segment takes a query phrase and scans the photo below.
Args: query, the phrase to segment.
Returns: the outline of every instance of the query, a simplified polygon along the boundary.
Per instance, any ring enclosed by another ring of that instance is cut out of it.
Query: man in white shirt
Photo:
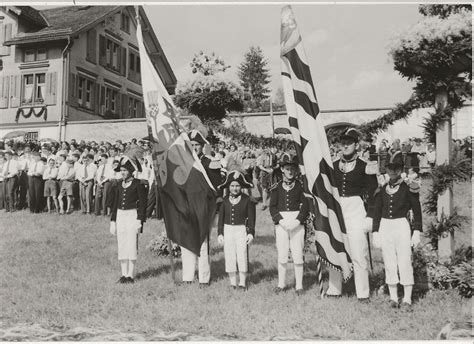
[[[108,212],[107,211],[107,196],[109,192],[110,186],[110,182],[109,178],[114,175],[109,172],[110,168],[107,162],[108,156],[107,154],[102,154],[99,161],[99,166],[97,170],[96,177],[96,182],[95,205],[95,215],[97,216],[101,215],[101,211],[103,211],[103,215],[106,216]]]
[[[28,193],[29,197],[29,207],[31,213],[41,213],[43,209],[43,175],[45,167],[45,163],[41,160],[41,156],[39,152],[34,152],[32,153],[34,161],[30,167],[28,171],[29,179],[29,189]]]
[[[79,187],[80,193],[81,209],[83,214],[91,214],[94,181],[96,174],[97,170],[97,166],[93,163],[94,155],[88,154],[83,158],[84,164],[78,169],[76,173],[76,177],[80,184]]]
[[[44,195],[47,199],[47,203],[48,213],[52,213],[53,211],[51,207],[51,198],[54,202],[56,211],[59,212],[59,205],[57,197],[58,191],[58,184],[57,180],[58,174],[58,169],[55,165],[56,163],[55,159],[51,157],[48,161],[48,164],[44,171],[43,177],[44,183]]]

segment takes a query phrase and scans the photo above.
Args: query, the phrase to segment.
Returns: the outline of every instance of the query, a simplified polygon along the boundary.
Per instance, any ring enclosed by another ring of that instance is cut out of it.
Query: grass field
[[[145,333],[177,331],[226,339],[253,340],[275,338],[299,338],[356,340],[361,339],[434,339],[439,331],[447,322],[471,319],[472,302],[462,298],[452,291],[432,291],[416,301],[412,314],[391,310],[388,306],[388,295],[373,296],[370,304],[359,304],[354,296],[344,297],[338,300],[318,299],[318,295],[313,255],[307,254],[304,280],[306,294],[298,298],[293,290],[281,295],[272,294],[272,288],[277,284],[276,252],[269,213],[258,210],[256,236],[250,252],[251,268],[250,286],[248,292],[238,292],[230,289],[224,270],[224,256],[221,248],[217,247],[216,232],[211,235],[212,275],[211,286],[200,290],[197,284],[176,287],[171,281],[169,258],[156,258],[145,246],[165,227],[156,220],[146,222],[144,234],[140,238],[137,283],[133,285],[120,285],[115,283],[120,276],[120,270],[116,255],[116,238],[110,235],[107,218],[75,214],[63,216],[45,214],[33,215],[28,212],[0,213],[0,269],[3,273],[0,283],[1,322],[12,324],[23,322],[38,324],[47,328],[70,328],[79,327],[115,329]],[[469,216],[456,239],[468,245],[471,241],[471,183],[466,183],[455,187],[455,203],[463,214]],[[374,258],[376,272],[382,269],[380,252],[375,251]],[[180,263],[177,259],[177,277],[181,274]]]

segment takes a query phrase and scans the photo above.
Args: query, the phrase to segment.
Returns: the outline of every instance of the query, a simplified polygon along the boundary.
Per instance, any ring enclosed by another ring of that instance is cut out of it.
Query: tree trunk
[[[436,165],[442,165],[445,163],[449,163],[451,159],[452,133],[451,120],[441,122],[436,134]],[[453,211],[453,193],[452,188],[448,188],[446,191],[438,196],[438,204],[437,215],[439,221],[442,216],[449,217]],[[454,250],[454,235],[451,233],[444,233],[438,244],[438,254],[440,258],[450,258]],[[444,111],[448,104],[447,97],[447,89],[438,90],[436,97],[435,106],[437,113],[440,113]]]

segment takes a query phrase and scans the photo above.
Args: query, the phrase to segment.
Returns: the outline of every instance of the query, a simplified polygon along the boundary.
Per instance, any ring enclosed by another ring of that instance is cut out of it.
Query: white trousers
[[[194,281],[196,267],[196,263],[198,263],[198,273],[199,283],[209,283],[210,279],[210,261],[208,252],[209,250],[208,239],[205,239],[201,247],[199,257],[195,254],[187,249],[181,246],[182,269],[183,267],[182,274],[183,281],[188,282]]]
[[[384,260],[386,283],[389,285],[394,285],[399,283],[403,285],[414,285],[414,279],[411,255],[411,230],[408,222],[406,218],[390,219],[386,219],[382,218],[379,229],[383,260]]]
[[[299,226],[294,229],[290,231],[285,230],[282,226],[278,225],[275,226],[275,230],[276,242],[278,257],[278,263],[282,264],[286,264],[288,261],[288,253],[291,249],[291,253],[294,264],[303,264],[304,235],[304,227],[301,223]],[[299,212],[295,211],[296,212],[280,212],[284,219],[295,219]]]
[[[138,248],[137,249],[138,239],[138,231],[141,226],[141,221],[137,219],[137,209],[133,209],[125,210],[118,209],[116,221],[117,231],[118,257],[119,260],[136,260]]]
[[[369,280],[368,244],[365,231],[371,224],[371,219],[366,217],[366,212],[361,198],[357,196],[351,197],[341,197],[341,207],[346,227],[349,244],[349,252],[354,268],[354,278],[357,298],[368,298],[370,293]],[[329,271],[329,286],[326,295],[341,295],[342,289],[342,274],[331,269]]]
[[[225,271],[228,273],[239,271],[240,272],[248,272],[247,259],[247,233],[245,225],[230,225],[224,224],[224,244],[225,266]]]

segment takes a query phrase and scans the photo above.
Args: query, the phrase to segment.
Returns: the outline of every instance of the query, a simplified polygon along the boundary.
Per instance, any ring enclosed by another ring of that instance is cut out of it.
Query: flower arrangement
[[[165,232],[161,232],[155,239],[151,240],[147,247],[151,252],[158,256],[166,257],[170,255],[169,248],[169,240],[167,237]],[[181,256],[181,251],[180,246],[175,243],[171,242],[171,250],[173,257],[177,258]]]

